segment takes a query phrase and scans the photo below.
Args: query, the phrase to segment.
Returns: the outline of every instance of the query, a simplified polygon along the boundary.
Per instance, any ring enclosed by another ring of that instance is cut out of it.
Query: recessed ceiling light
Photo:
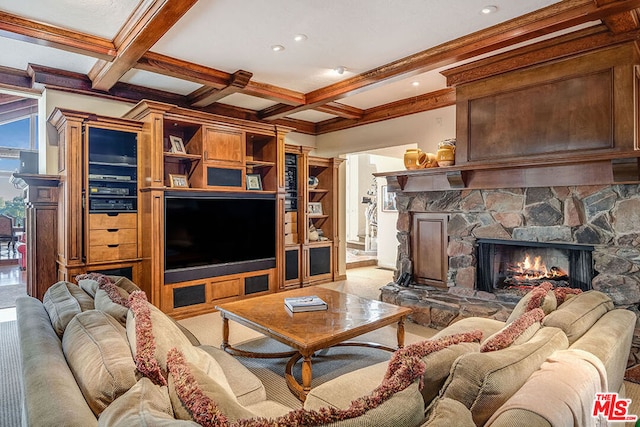
[[[414,81],[410,84],[415,87],[416,87],[420,85],[420,82],[416,81]]]
[[[280,45],[273,45],[272,44],[271,49],[275,52],[283,51],[285,48],[284,46]]]
[[[495,13],[498,9],[497,7],[492,5],[489,5],[482,8],[481,11],[482,14],[488,14]]]
[[[332,70],[336,73],[341,75],[346,71],[346,67],[339,65],[341,66],[337,66]]]
[[[304,34],[303,34],[299,33],[301,34],[297,34],[294,36],[294,40],[297,42],[302,42],[307,40],[309,38]]]

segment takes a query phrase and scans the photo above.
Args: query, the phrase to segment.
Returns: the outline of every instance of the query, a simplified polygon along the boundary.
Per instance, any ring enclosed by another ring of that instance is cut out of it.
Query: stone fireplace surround
[[[515,240],[537,242],[558,242],[592,245],[594,269],[593,288],[609,295],[617,308],[627,308],[639,315],[638,304],[640,300],[640,185],[619,185],[542,187],[478,190],[457,190],[398,193],[397,201],[399,214],[397,223],[398,253],[396,279],[405,272],[412,272],[410,232],[412,212],[448,213],[448,264],[447,289],[418,285],[403,287],[391,283],[382,288],[381,300],[414,308],[413,322],[441,329],[461,317],[480,316],[505,320],[518,299],[501,298],[492,293],[478,291],[475,287],[477,270],[476,239],[481,238]],[[639,362],[640,330],[637,326],[634,341],[631,364]]]

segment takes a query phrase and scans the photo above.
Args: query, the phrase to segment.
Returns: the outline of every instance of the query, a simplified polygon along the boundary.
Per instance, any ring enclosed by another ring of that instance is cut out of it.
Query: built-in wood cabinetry
[[[57,137],[51,141],[58,146],[58,172],[61,178],[59,190],[57,256],[58,280],[72,281],[77,274],[94,271],[128,276],[135,281],[139,280],[140,250],[140,235],[138,209],[138,157],[142,128],[142,123],[132,120],[103,117],[76,111],[56,109],[48,119],[57,131]]]
[[[311,285],[336,280],[338,276],[338,264],[337,257],[339,245],[338,222],[338,169],[343,160],[335,158],[330,159],[310,156],[310,147],[288,146],[286,150],[285,171],[286,183],[285,211],[285,277],[280,288],[292,288]]]
[[[208,114],[161,103],[142,101],[120,119],[57,109],[49,119],[58,131],[60,186],[58,252],[58,279],[72,281],[75,275],[90,271],[129,275],[146,293],[151,302],[165,312],[179,318],[209,312],[219,303],[334,280],[338,272],[337,251],[339,243],[337,226],[338,160],[309,156],[310,148],[285,146],[284,137],[292,128]],[[318,187],[308,187],[309,176],[318,177]],[[319,210],[315,213],[309,211],[310,201]],[[321,233],[309,233],[310,224]]]

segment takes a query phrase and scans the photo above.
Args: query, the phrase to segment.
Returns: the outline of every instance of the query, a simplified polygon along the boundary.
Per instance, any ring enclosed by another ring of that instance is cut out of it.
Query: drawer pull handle
[[[109,248],[116,248],[120,245],[118,244],[111,244],[107,245]]]
[[[109,212],[105,215],[113,217],[116,216],[118,216],[119,213],[115,212],[116,213],[112,212]]]
[[[107,232],[114,233],[112,232],[117,232],[120,230],[118,229],[107,229]]]

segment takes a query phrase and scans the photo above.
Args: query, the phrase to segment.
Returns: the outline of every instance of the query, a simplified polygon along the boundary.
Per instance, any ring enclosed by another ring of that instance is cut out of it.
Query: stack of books
[[[320,298],[314,295],[310,296],[284,298],[284,303],[286,308],[292,312],[301,312],[316,311],[327,310],[327,303]]]

